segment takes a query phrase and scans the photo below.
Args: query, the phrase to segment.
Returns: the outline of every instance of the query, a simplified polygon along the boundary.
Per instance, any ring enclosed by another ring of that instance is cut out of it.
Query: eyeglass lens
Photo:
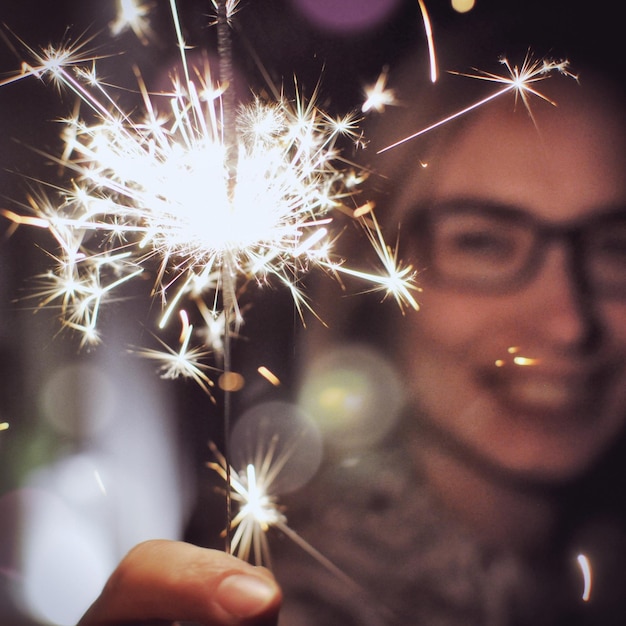
[[[603,294],[626,297],[626,213],[622,212],[603,215],[579,224],[560,227],[542,222],[525,212],[510,208],[454,205],[434,207],[428,211],[427,232],[428,264],[436,279],[462,287],[486,290],[511,289],[522,286],[540,265],[548,243],[555,239],[565,239],[575,246],[575,252],[582,255],[581,264],[592,289]]]

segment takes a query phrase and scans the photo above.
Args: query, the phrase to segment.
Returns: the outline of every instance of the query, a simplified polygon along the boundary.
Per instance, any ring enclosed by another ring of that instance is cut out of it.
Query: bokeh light
[[[61,434],[72,436],[83,435],[92,435],[108,426],[114,417],[114,410],[118,397],[117,390],[113,381],[104,368],[92,363],[72,363],[58,368],[45,382],[40,393],[40,404],[46,420]]]
[[[347,34],[354,34],[381,26],[399,4],[399,0],[292,0],[297,9],[317,28],[324,31]]]
[[[319,426],[323,435],[332,447],[351,450],[373,445],[383,439],[396,423],[404,401],[401,383],[392,365],[381,355],[369,347],[356,345],[343,347],[328,352],[314,360],[304,377],[300,395],[300,404]]]
[[[468,12],[474,8],[475,4],[475,0],[451,0],[452,8],[456,11],[460,13],[464,13]]]
[[[296,490],[308,482],[317,471],[322,459],[322,439],[319,430],[313,421],[300,409],[294,404],[281,401],[272,401],[257,405],[248,410],[237,420],[231,435],[231,463],[238,472],[252,462],[258,470],[265,464],[273,464],[277,475],[271,482],[272,493],[281,495]]]

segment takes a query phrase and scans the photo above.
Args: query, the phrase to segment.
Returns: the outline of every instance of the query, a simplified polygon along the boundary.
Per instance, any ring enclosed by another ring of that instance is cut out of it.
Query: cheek
[[[617,301],[613,302],[607,302],[603,304],[601,313],[603,324],[609,335],[609,340],[612,344],[614,349],[622,354],[626,361],[626,302]]]
[[[422,345],[445,351],[465,350],[469,348],[476,349],[489,334],[499,316],[496,312],[496,307],[484,297],[464,297],[457,294],[434,291],[425,294],[421,301],[421,309],[406,320],[409,326],[407,335],[411,337],[410,346],[402,342],[404,349],[410,351],[414,348],[418,350]]]
[[[474,372],[476,363],[495,360],[496,349],[492,331],[496,322],[494,309],[482,299],[463,298],[458,295],[430,292],[422,300],[422,309],[406,317],[403,332],[398,333],[397,348],[407,381],[410,395],[429,411],[441,409],[448,415],[456,403],[465,401],[472,390]]]
[[[626,422],[626,302],[608,302],[603,304],[601,311],[603,327],[606,334],[605,341],[605,349],[611,362],[614,376],[612,398],[615,412],[620,416],[622,422]]]

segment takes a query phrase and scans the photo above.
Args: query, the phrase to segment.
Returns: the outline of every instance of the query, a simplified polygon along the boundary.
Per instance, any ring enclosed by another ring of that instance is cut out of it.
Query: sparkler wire
[[[228,17],[227,0],[217,0],[217,25],[219,77],[224,89],[222,96],[222,114],[223,118],[222,131],[223,137],[222,141],[225,149],[225,164],[228,175],[227,185],[228,199],[232,201],[236,181],[235,122],[235,109],[236,105],[232,63],[232,42]],[[234,281],[228,253],[224,258],[222,272],[225,323],[223,340],[224,344],[223,362],[225,375],[228,376],[232,368],[230,330],[236,310],[236,299]],[[232,502],[230,485],[231,481],[230,448],[231,394],[230,389],[224,389],[223,420],[223,446],[226,463],[226,503],[225,552],[231,553]]]

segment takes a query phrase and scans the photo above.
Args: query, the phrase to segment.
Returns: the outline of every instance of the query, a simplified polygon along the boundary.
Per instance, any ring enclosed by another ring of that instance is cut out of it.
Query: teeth
[[[552,381],[529,379],[517,381],[511,388],[512,395],[520,401],[533,405],[560,406],[571,404],[577,394],[570,385],[560,381]]]

